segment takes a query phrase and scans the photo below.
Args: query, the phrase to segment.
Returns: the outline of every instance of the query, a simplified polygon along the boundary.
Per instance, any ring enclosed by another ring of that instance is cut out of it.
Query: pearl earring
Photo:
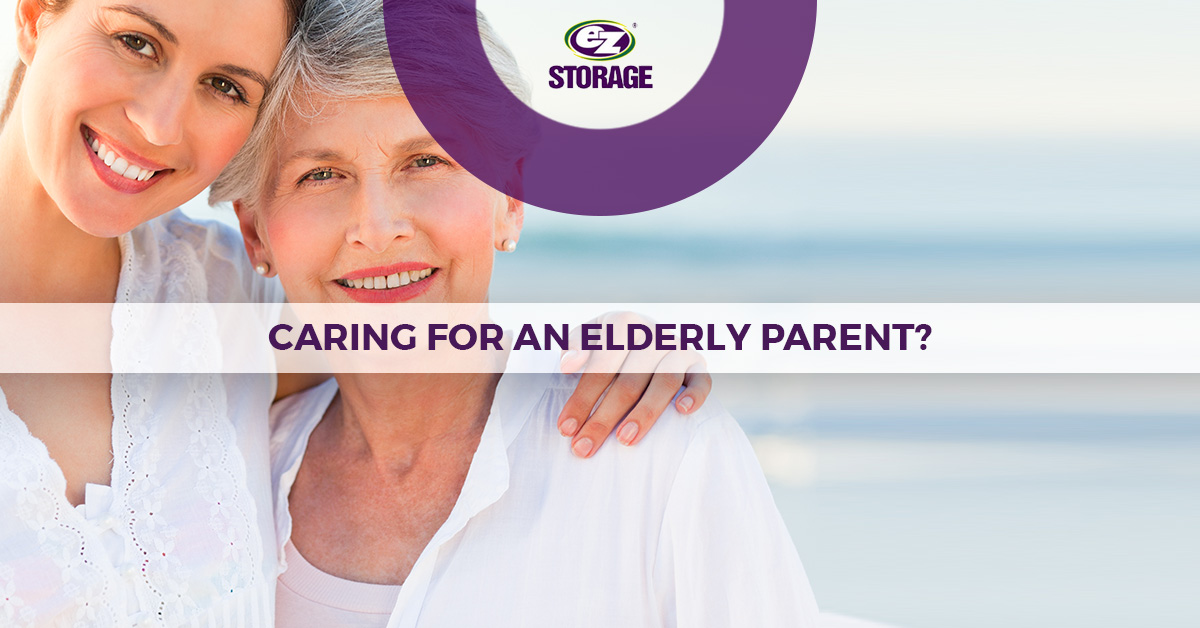
[[[515,251],[517,247],[517,242],[512,239],[505,239],[502,244],[502,249],[506,252],[510,253]]]
[[[260,262],[255,266],[255,270],[258,274],[262,276],[266,276],[270,269],[269,263],[265,262]]]

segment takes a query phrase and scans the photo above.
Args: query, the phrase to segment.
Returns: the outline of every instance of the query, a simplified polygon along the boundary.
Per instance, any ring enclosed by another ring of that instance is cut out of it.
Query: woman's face
[[[23,61],[29,66],[20,93],[21,124],[32,173],[68,219],[85,232],[104,237],[116,236],[191,199],[212,182],[248,137],[271,75],[281,55],[288,28],[283,0],[74,0],[63,12],[43,13],[35,0],[21,0],[18,9],[18,37]]]
[[[253,206],[236,204],[252,259],[268,261],[278,273],[290,301],[302,303],[389,302],[485,302],[496,248],[507,239],[517,240],[523,219],[523,205],[492,189],[454,162],[427,132],[405,98],[393,98],[345,101],[326,107],[327,114],[316,120],[291,116],[278,151],[276,177],[266,198]]]

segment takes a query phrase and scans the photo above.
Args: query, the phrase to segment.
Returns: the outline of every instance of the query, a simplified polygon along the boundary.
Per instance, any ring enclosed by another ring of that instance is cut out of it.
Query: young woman
[[[301,3],[297,0],[126,0],[18,0],[16,16],[20,64],[13,78],[0,137],[0,171],[7,185],[0,223],[0,300],[7,302],[262,302],[264,319],[272,319],[283,296],[277,284],[257,278],[232,231],[168,212],[209,186],[249,136]],[[267,462],[267,409],[277,390],[274,377],[222,375],[4,375],[0,379],[0,616],[17,625],[269,625],[276,574]],[[117,320],[112,330],[112,354],[128,356],[147,349],[131,344],[138,320]],[[588,410],[599,393],[598,379],[575,402]],[[649,396],[642,404],[666,406],[671,395]],[[698,406],[708,382],[702,377],[695,394]]]

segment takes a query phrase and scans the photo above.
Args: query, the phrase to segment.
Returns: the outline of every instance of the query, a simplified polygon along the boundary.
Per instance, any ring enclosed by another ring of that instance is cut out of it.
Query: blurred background
[[[676,205],[634,216],[590,218],[530,210],[518,253],[500,256],[493,297],[500,301],[1067,302],[1200,302],[1200,45],[1190,31],[1200,20],[1200,3],[1160,0],[997,0],[992,2],[832,0],[819,3],[815,44],[801,88],[780,127],[745,164],[713,187]],[[973,376],[969,375],[791,376],[717,375],[716,395],[750,435],[823,609],[910,628],[1188,628],[1200,626],[1200,376]],[[654,167],[653,156],[631,155],[631,167]]]
[[[1200,47],[1194,35],[1200,4],[1181,0],[996,0],[983,4],[936,0],[830,0],[819,5],[816,41],[802,86],[783,122],[757,153],[725,180],[674,206],[634,216],[587,218],[529,209],[518,253],[499,256],[493,301],[1063,302],[1200,302]],[[1200,627],[1200,376],[972,376],[968,375],[786,376],[716,376],[716,395],[749,433],[823,608],[908,628],[1105,628]],[[702,72],[721,4],[713,1],[607,2],[604,16],[578,0],[517,0],[480,3],[514,49],[536,87],[545,71],[538,44],[561,46],[562,31],[579,20],[601,18],[640,23],[638,49],[656,58],[662,93],[682,94],[688,87],[662,82]],[[654,15],[671,15],[703,32],[686,47],[654,47],[674,36]],[[187,211],[229,219],[230,213],[195,201]],[[630,167],[655,168],[653,155],[630,155]]]

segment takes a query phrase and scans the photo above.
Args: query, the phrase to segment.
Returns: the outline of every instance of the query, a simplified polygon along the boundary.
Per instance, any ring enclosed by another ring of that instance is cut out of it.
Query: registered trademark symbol
[[[633,28],[637,28],[637,23],[635,22],[630,26]]]

